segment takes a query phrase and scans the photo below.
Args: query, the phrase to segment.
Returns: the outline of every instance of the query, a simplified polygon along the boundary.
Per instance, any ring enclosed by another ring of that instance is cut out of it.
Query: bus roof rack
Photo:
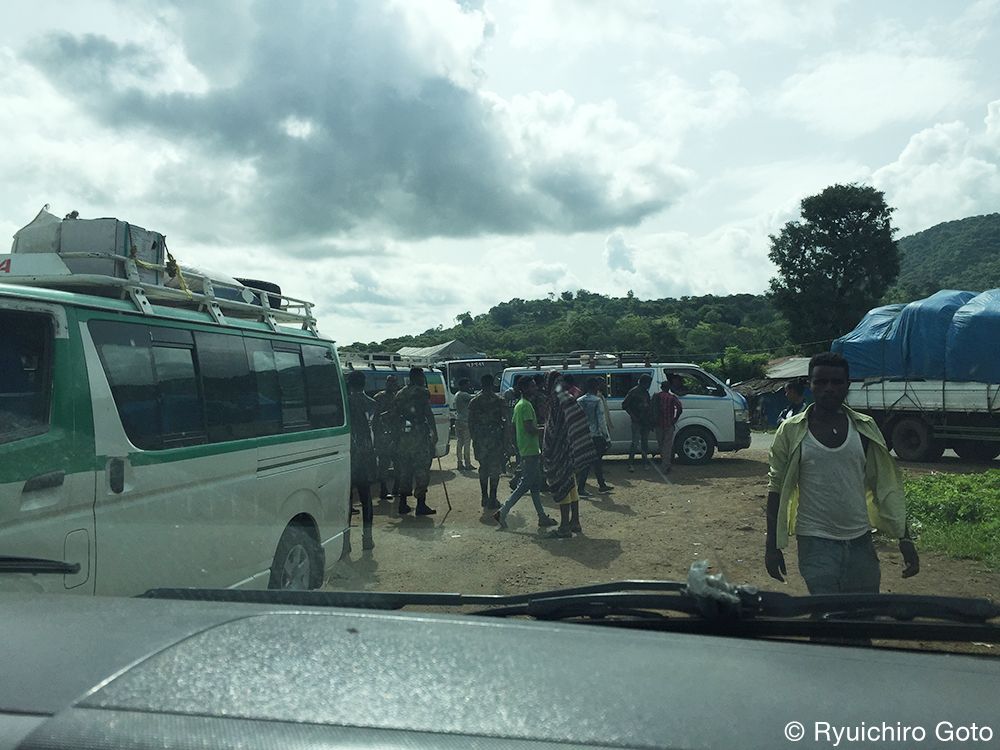
[[[285,295],[279,292],[211,278],[191,270],[185,270],[178,274],[180,288],[147,282],[141,280],[136,259],[128,256],[105,253],[75,252],[71,253],[30,253],[1,256],[10,259],[11,273],[3,276],[4,283],[81,292],[130,300],[141,314],[154,315],[152,303],[208,312],[218,325],[228,325],[227,314],[240,319],[258,319],[277,332],[279,324],[297,324],[306,331],[318,336],[312,303]],[[71,273],[63,259],[99,259],[120,262],[125,270],[125,278],[110,275]],[[170,274],[177,271],[162,264],[153,264],[142,261],[144,267]],[[202,291],[195,292],[187,286],[188,280],[197,282]],[[220,295],[220,290],[228,290],[232,296]]]
[[[424,368],[433,368],[432,364],[426,358],[405,356],[391,352],[362,352],[340,351],[339,355],[343,364],[349,369],[375,369],[379,367],[388,367],[393,370],[406,369],[416,366]]]
[[[595,350],[576,350],[571,352],[557,353],[530,353],[525,355],[530,365],[539,370],[544,366],[556,366],[567,370],[571,365],[593,368],[601,364],[614,365],[620,368],[627,364],[641,364],[645,366],[651,366],[653,355],[649,352],[632,352],[626,351],[612,352],[602,352]]]

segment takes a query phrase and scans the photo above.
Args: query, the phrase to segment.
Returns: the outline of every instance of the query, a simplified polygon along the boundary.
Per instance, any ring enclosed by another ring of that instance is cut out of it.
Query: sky
[[[287,295],[314,301],[322,332],[343,344],[421,332],[515,297],[530,299],[576,289],[649,298],[764,291],[774,270],[767,257],[770,235],[798,216],[799,200],[837,182],[868,183],[885,192],[901,237],[943,221],[1000,210],[1000,0],[879,2],[750,0],[308,0],[222,2],[3,0],[0,11],[0,234],[9,238],[47,203],[58,216],[77,209],[83,218],[114,216],[163,233],[181,264],[278,283]]]

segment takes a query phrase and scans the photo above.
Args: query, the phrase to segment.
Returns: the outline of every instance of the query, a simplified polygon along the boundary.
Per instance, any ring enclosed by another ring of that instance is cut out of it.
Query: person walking
[[[903,579],[919,573],[919,556],[908,531],[902,475],[890,454],[879,428],[871,417],[852,410],[844,404],[849,386],[849,363],[839,354],[824,352],[813,357],[809,364],[809,379],[815,402],[779,425],[770,453],[764,566],[771,577],[782,582],[787,574],[783,552],[792,533],[797,537],[799,568],[810,594],[878,593],[882,574],[872,538],[872,522],[882,533],[896,538],[904,561]]]
[[[386,379],[385,388],[374,396],[374,416],[372,422],[372,427],[380,488],[380,500],[388,500],[398,493],[398,475],[391,495],[388,490],[388,478],[393,469],[393,462],[398,443],[397,424],[392,417],[394,396],[399,389],[398,378],[393,374],[389,374]]]
[[[586,387],[586,393],[576,400],[586,416],[589,433],[593,444],[596,457],[593,463],[581,469],[577,477],[577,490],[580,497],[589,497],[590,493],[586,492],[586,481],[591,467],[598,482],[598,491],[602,493],[610,492],[612,487],[605,482],[602,458],[610,444],[610,432],[607,424],[605,404],[600,394],[600,387],[602,379],[595,376],[587,380]]]
[[[661,390],[652,398],[652,411],[657,441],[661,457],[661,464],[663,471],[668,474],[671,470],[673,453],[673,444],[676,424],[683,410],[683,407],[679,398],[670,391],[671,384],[669,379],[661,382]]]
[[[779,414],[778,420],[778,424],[791,417],[803,411],[806,407],[804,400],[804,386],[800,381],[794,380],[788,382],[783,389],[786,397],[791,404]]]
[[[505,462],[506,406],[503,399],[494,391],[494,376],[487,374],[481,377],[481,390],[469,403],[469,427],[474,453],[479,465],[479,479],[481,491],[481,503],[484,515],[500,507],[497,497],[500,476]]]
[[[584,392],[578,387],[576,385],[574,376],[570,373],[564,373],[561,378],[562,388],[570,397],[576,400],[582,396]]]
[[[473,398],[471,382],[468,378],[462,378],[459,382],[459,390],[454,397],[454,404],[456,413],[455,420],[455,430],[457,446],[458,471],[471,471],[473,468],[471,464],[470,455],[471,442],[469,420],[469,406]]]
[[[541,475],[541,450],[540,437],[543,430],[538,424],[535,409],[532,403],[537,394],[537,384],[532,377],[524,377],[518,381],[517,386],[521,396],[514,408],[513,421],[521,471],[520,480],[504,504],[492,516],[501,529],[507,529],[507,517],[514,506],[526,493],[530,492],[535,511],[538,517],[538,528],[554,526],[557,522],[546,514],[541,503],[540,491]]]
[[[631,422],[631,441],[628,462],[628,472],[634,471],[634,455],[641,450],[642,461],[645,462],[649,451],[648,439],[651,422],[651,403],[649,388],[653,378],[648,374],[644,373],[639,377],[638,384],[628,391],[622,403],[622,409],[629,415]]]
[[[362,509],[362,550],[370,550],[374,548],[372,531],[373,521],[373,509],[371,495],[371,485],[376,481],[378,470],[368,415],[374,405],[374,401],[364,393],[365,375],[359,371],[351,371],[346,378],[350,419],[350,446],[351,490],[357,493]]]
[[[552,371],[548,379],[548,416],[544,430],[542,456],[546,479],[560,510],[560,524],[552,533],[553,537],[566,538],[582,533],[579,512],[579,497],[577,487],[577,475],[584,467],[592,465],[596,456],[587,423],[587,418],[581,406],[563,388],[559,380],[559,372]]]
[[[420,367],[412,367],[409,373],[409,384],[397,392],[393,401],[393,413],[399,435],[397,456],[398,502],[398,512],[401,516],[413,510],[406,501],[411,493],[416,499],[416,516],[434,515],[437,511],[427,506],[426,495],[429,483],[430,469],[438,436],[424,373]]]

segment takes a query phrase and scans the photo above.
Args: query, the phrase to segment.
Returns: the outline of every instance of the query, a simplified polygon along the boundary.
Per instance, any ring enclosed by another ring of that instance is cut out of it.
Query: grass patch
[[[991,470],[977,474],[956,474],[934,473],[908,478],[905,485],[908,514],[911,520],[911,529],[923,547],[940,551],[957,558],[980,560],[993,567],[1000,567],[1000,470]]]

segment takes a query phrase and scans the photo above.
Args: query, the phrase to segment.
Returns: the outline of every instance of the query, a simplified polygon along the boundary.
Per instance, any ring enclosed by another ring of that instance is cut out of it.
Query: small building
[[[771,360],[765,368],[765,377],[741,382],[732,387],[747,398],[752,425],[759,428],[776,427],[778,417],[790,404],[784,393],[785,386],[791,381],[801,381],[805,386],[808,376],[809,357],[792,356]],[[811,393],[806,385],[805,396],[807,403],[811,398]]]

